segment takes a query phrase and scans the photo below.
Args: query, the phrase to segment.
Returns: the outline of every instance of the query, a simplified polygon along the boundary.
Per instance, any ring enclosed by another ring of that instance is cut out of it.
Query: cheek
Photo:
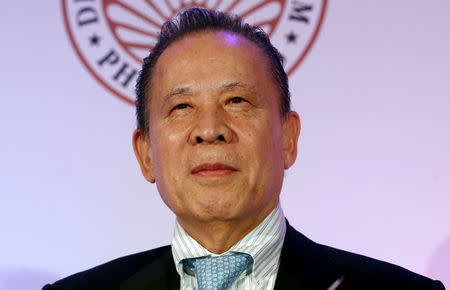
[[[258,144],[260,149],[265,150],[267,154],[276,153],[273,151],[279,151],[281,142],[281,126],[276,126],[276,122],[270,119],[265,121],[257,127],[253,129],[254,134],[255,144]]]
[[[183,136],[179,133],[173,130],[154,130],[157,132],[153,132],[152,152],[155,174],[157,176],[163,176],[177,168],[176,163],[181,161],[181,150],[180,145],[182,144]]]
[[[168,207],[173,211],[175,211],[179,202],[177,194],[183,186],[180,182],[183,173],[181,169],[180,163],[182,159],[181,152],[171,141],[171,136],[165,136],[168,138],[160,138],[159,142],[155,146],[155,150],[153,150],[154,170],[156,184],[161,197]]]
[[[256,122],[241,132],[242,137],[239,143],[240,148],[239,152],[241,152],[244,160],[248,160],[246,162],[253,165],[251,167],[255,178],[260,178],[262,174],[264,175],[271,174],[275,167],[283,166],[281,134],[281,129],[280,129],[273,125],[272,121],[270,120],[261,120],[260,122]]]
[[[266,124],[266,129],[261,132],[260,139],[260,148],[257,149],[259,153],[260,163],[265,163],[261,165],[267,169],[267,174],[272,175],[276,172],[284,170],[283,146],[282,145],[282,131],[280,126],[273,126],[277,124],[271,121]]]

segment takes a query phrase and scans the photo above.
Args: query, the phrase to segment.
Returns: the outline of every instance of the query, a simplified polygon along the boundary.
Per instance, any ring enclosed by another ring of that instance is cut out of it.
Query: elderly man
[[[121,258],[46,286],[45,289],[303,289],[444,289],[442,284],[393,265],[314,243],[293,229],[284,218],[279,202],[284,173],[295,161],[300,127],[299,115],[291,110],[287,78],[281,63],[281,56],[261,30],[242,23],[240,18],[192,7],[180,14],[175,21],[166,23],[162,28],[159,41],[145,61],[137,85],[137,115],[138,127],[133,136],[134,149],[144,176],[150,183],[155,183],[164,202],[178,216],[172,245]]]

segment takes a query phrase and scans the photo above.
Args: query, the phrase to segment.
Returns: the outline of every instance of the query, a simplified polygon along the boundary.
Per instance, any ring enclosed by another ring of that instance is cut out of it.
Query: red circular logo
[[[248,23],[262,27],[269,36],[274,46],[278,49],[285,59],[285,69],[288,75],[292,74],[306,56],[315,40],[322,24],[328,0],[311,0],[307,1],[289,0],[187,0],[162,0],[156,1],[148,0],[144,1],[134,0],[61,0],[66,28],[72,44],[77,54],[90,73],[105,87],[117,96],[128,103],[133,104],[135,98],[134,87],[142,62],[157,41],[158,33],[163,23],[172,18],[180,11],[191,6],[201,7],[239,15]]]

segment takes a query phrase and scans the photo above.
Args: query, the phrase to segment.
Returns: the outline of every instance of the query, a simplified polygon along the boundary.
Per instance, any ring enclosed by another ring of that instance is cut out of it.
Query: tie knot
[[[216,289],[221,290],[228,289],[231,285],[239,276],[245,270],[252,264],[253,259],[250,255],[243,253],[233,253],[230,255],[217,256],[213,257],[209,256],[196,258],[184,259],[183,264],[184,270],[189,274],[197,277],[198,287],[200,290],[207,289]]]

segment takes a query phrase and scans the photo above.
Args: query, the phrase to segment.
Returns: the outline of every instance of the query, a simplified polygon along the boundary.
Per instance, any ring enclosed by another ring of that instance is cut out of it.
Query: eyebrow
[[[222,89],[222,91],[228,91],[232,90],[236,88],[249,88],[249,86],[244,83],[238,81],[234,81],[236,82],[233,82],[225,84],[221,87]]]
[[[187,87],[182,87],[178,88],[175,88],[175,89],[171,91],[163,97],[164,102],[171,98],[172,97],[177,95],[181,95],[186,94],[190,92],[190,89]]]
[[[241,88],[248,89],[252,90],[252,86],[250,86],[242,82],[238,81],[232,81],[234,82],[225,83],[225,84],[221,86],[221,91],[230,91],[236,88]],[[174,89],[167,94],[163,97],[164,102],[173,97],[178,95],[182,95],[187,94],[191,92],[191,89],[188,87],[180,87]]]

